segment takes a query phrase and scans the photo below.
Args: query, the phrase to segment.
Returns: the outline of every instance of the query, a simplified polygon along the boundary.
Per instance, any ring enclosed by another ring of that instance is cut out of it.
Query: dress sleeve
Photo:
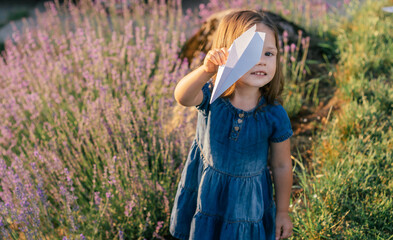
[[[270,143],[271,142],[281,142],[286,140],[291,137],[293,133],[290,120],[287,113],[284,108],[280,105],[276,105],[272,107],[272,133],[269,138]]]
[[[203,94],[203,98],[202,102],[198,105],[196,107],[199,111],[205,114],[209,111],[210,102],[211,92],[210,87],[211,89],[211,82],[209,81],[203,86],[202,90]]]

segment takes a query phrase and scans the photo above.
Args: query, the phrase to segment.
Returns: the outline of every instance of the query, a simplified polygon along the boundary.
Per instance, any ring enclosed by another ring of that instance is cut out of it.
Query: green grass
[[[335,76],[339,92],[339,98],[343,99],[344,103],[340,111],[336,113],[329,123],[323,126],[318,141],[313,145],[314,155],[314,167],[315,171],[311,173],[299,172],[300,185],[303,189],[303,194],[293,204],[293,216],[296,239],[393,239],[393,227],[392,223],[393,209],[393,158],[392,154],[393,144],[393,91],[392,87],[393,45],[393,35],[392,30],[393,15],[382,12],[381,7],[389,5],[389,1],[367,1],[362,7],[351,11],[348,21],[344,21],[336,32],[340,58]],[[298,165],[302,162],[297,160]]]

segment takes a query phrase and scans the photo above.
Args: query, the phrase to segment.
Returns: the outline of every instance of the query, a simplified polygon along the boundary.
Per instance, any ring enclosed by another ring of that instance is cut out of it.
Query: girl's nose
[[[264,56],[262,55],[257,64],[258,65],[260,65],[265,66],[266,64],[266,62]]]

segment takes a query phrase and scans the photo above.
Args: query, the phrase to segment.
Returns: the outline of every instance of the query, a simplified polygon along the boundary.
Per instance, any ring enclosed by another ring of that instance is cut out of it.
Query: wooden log
[[[204,22],[199,30],[192,37],[187,40],[182,49],[180,55],[181,59],[187,58],[190,65],[194,58],[199,57],[202,52],[206,54],[211,48],[214,34],[217,29],[220,22],[222,18],[233,9],[231,9],[219,12],[212,15]],[[279,15],[272,12],[259,10],[260,12],[267,15],[272,21],[276,23],[279,33],[279,37],[281,42],[283,42],[282,35],[285,30],[288,34],[288,45],[294,43],[296,45],[301,31],[302,37],[311,37],[309,50],[307,58],[323,62],[323,56],[324,50],[318,45],[321,40],[317,37],[313,36],[312,37],[310,35],[305,29],[298,25],[285,19]]]

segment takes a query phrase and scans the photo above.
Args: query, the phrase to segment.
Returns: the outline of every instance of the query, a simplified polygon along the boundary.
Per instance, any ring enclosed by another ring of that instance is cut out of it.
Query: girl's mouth
[[[267,75],[267,73],[263,71],[257,71],[255,72],[250,73],[253,75],[263,76]]]

